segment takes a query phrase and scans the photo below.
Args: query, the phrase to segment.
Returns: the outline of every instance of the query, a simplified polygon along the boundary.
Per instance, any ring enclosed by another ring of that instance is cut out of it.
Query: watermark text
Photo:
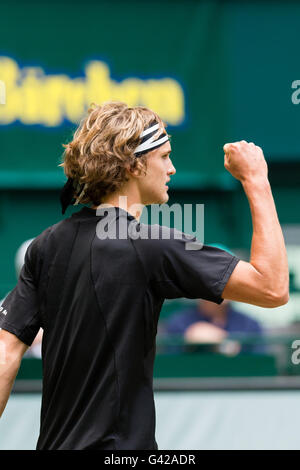
[[[198,250],[202,249],[204,242],[204,204],[175,204],[171,205],[165,204],[157,204],[146,206],[139,204],[134,204],[128,207],[126,196],[120,196],[118,208],[109,204],[102,204],[97,208],[96,215],[101,217],[97,225],[96,230],[97,237],[102,240],[107,239],[125,239],[129,238],[133,240],[142,239],[147,239],[156,240],[160,239],[167,240],[173,239],[177,240],[181,239],[185,241],[185,250]],[[129,222],[125,214],[132,216]],[[145,223],[140,222],[141,215]],[[125,216],[120,217],[120,214]],[[174,228],[169,228],[173,225]]]

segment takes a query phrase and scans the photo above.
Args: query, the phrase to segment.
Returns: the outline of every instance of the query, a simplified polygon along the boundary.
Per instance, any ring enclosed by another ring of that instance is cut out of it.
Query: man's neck
[[[136,202],[138,198],[133,198],[126,195],[119,194],[104,198],[99,206],[92,206],[93,209],[97,209],[99,207],[105,207],[109,206],[118,207],[124,210],[130,214],[134,217],[139,221],[144,207],[144,205]]]

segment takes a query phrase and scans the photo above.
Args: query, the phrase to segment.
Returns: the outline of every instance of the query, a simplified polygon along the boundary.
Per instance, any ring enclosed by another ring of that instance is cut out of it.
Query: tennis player
[[[142,107],[129,108],[125,103],[109,102],[103,105],[91,108],[74,135],[73,140],[66,146],[62,165],[68,180],[61,194],[63,214],[68,205],[82,203],[84,207],[69,217],[43,231],[28,247],[23,268],[16,286],[5,299],[0,311],[0,415],[4,410],[23,355],[34,339],[40,327],[44,330],[42,349],[43,369],[43,387],[40,432],[36,449],[100,449],[115,450],[158,449],[155,437],[155,412],[152,383],[157,323],[164,300],[183,297],[209,300],[220,304],[224,298],[265,307],[276,307],[288,301],[288,268],[285,246],[268,179],[266,162],[261,148],[244,141],[224,145],[225,168],[241,182],[249,201],[253,223],[253,233],[250,262],[243,261],[225,251],[204,245],[201,249],[186,249],[191,237],[175,230],[161,227],[153,233],[150,226],[139,223],[140,211],[135,208],[168,201],[168,183],[175,172],[170,156],[171,146],[164,124],[156,113]],[[108,237],[103,236],[103,221],[107,216],[115,226],[113,230],[107,229]]]

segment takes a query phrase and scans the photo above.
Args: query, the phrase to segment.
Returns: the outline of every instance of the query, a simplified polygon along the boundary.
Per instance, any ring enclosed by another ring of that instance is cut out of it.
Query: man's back
[[[38,448],[57,449],[91,448],[102,449],[155,448],[154,431],[154,411],[152,391],[152,382],[155,332],[153,328],[146,328],[145,288],[144,275],[130,240],[99,240],[96,234],[96,224],[99,219],[93,216],[95,212],[86,208],[83,215],[77,214],[56,226],[49,236],[47,242],[47,255],[49,259],[48,282],[42,318],[44,330],[43,349],[44,378],[41,429]],[[135,340],[128,341],[129,336]]]
[[[194,298],[203,297],[218,303],[222,301],[221,294],[228,279],[239,260],[228,253],[205,245],[201,250],[186,250],[186,243],[192,240],[184,234],[177,240],[174,230],[157,226],[159,238],[151,238],[151,226],[139,224],[136,219],[124,210],[112,207],[109,212],[116,224],[116,236],[101,237],[97,224],[105,219],[106,210],[101,216],[94,210],[86,207],[71,217],[49,228],[36,238],[28,249],[18,285],[4,301],[8,314],[1,326],[14,334],[26,344],[30,345],[40,327],[44,329],[42,352],[43,364],[43,391],[40,434],[37,449],[155,449],[155,413],[152,383],[155,352],[155,339],[159,314],[165,298],[189,297]],[[141,237],[129,236],[131,224],[143,233]],[[125,224],[127,236],[120,236],[120,226]],[[20,298],[27,300],[20,310]]]

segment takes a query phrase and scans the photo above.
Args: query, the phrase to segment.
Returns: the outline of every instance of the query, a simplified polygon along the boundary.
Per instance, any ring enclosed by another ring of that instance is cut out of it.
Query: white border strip
[[[154,125],[149,128],[145,130],[140,134],[140,138],[141,138],[158,129],[159,129],[159,124],[156,124]]]
[[[166,135],[161,138],[153,142],[148,142],[152,140],[152,138],[142,144],[141,144],[135,149],[134,153],[136,153],[144,151],[149,149],[154,148],[159,145],[160,145],[168,140],[170,138]]]

